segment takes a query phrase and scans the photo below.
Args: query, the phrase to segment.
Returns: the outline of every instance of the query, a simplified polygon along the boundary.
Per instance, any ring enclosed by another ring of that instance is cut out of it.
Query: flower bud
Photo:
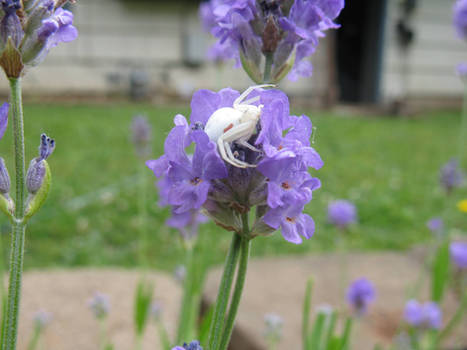
[[[26,182],[27,188],[29,193],[34,194],[39,190],[43,182],[45,175],[46,171],[46,167],[44,161],[39,158],[35,158],[31,160],[27,173]]]
[[[21,22],[17,14],[17,10],[21,9],[21,4],[19,0],[4,0],[2,3],[2,9],[5,14],[0,23],[0,40],[4,48],[11,37],[14,47],[18,48],[24,35],[24,32],[21,25]]]
[[[263,33],[262,38],[263,43],[262,52],[266,54],[270,54],[275,52],[278,46],[280,39],[280,32],[276,21],[272,15],[268,17]]]
[[[0,157],[0,193],[7,196],[10,191],[10,186],[11,184],[9,174],[5,164],[4,159]]]
[[[25,31],[26,35],[31,35],[38,29],[43,25],[43,21],[50,17],[53,13],[54,3],[52,0],[39,0],[34,8],[28,17],[27,21],[25,25]]]

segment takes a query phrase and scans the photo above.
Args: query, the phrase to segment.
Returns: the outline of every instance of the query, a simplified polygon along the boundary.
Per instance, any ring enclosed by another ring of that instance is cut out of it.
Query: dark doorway
[[[348,0],[337,21],[343,26],[337,32],[337,45],[336,49],[337,59],[337,70],[340,100],[344,102],[361,103],[378,103],[380,92],[380,86],[381,66],[383,50],[384,26],[386,15],[386,0]]]

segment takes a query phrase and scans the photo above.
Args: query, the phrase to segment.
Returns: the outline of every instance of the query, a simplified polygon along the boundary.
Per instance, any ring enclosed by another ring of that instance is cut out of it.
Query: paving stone
[[[407,299],[410,294],[410,288],[414,286],[419,278],[422,265],[419,254],[381,253],[370,253],[366,254],[334,254],[294,257],[269,258],[250,261],[243,297],[238,312],[236,335],[232,342],[236,344],[235,350],[258,350],[267,349],[262,335],[264,328],[264,315],[271,312],[279,314],[284,319],[283,338],[278,349],[285,350],[297,350],[302,348],[301,335],[302,304],[307,279],[312,275],[314,282],[312,305],[312,316],[318,306],[327,305],[349,312],[348,308],[345,304],[345,290],[350,281],[364,276],[373,282],[377,290],[377,298],[371,307],[368,316],[360,320],[354,329],[352,349],[369,350],[377,343],[388,344],[396,332]],[[218,269],[209,275],[206,287],[206,300],[214,302],[222,270]],[[448,296],[447,301],[443,307],[445,314],[452,315],[457,305],[452,296]],[[427,279],[422,285],[422,298],[426,300],[428,293]],[[467,344],[467,335],[465,331],[461,337],[463,344]],[[467,328],[467,322],[460,327],[460,333]],[[452,339],[458,340],[459,335]]]

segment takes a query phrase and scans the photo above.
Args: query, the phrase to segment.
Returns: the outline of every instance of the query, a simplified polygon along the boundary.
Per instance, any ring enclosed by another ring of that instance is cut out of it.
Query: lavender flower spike
[[[445,189],[448,194],[452,192],[452,190],[459,187],[463,184],[464,180],[464,175],[463,171],[459,167],[459,163],[457,159],[453,158],[441,168],[440,173],[440,182],[441,186]]]
[[[411,300],[406,303],[404,314],[404,318],[408,324],[412,326],[421,330],[430,329],[437,329],[441,328],[442,320],[442,313],[438,305],[433,302],[429,302],[422,304],[415,300]]]
[[[450,254],[452,262],[460,269],[467,269],[467,243],[465,242],[452,242],[450,245]]]
[[[106,317],[110,310],[110,303],[109,298],[106,294],[96,293],[92,299],[88,303],[90,308],[94,315],[97,319],[101,319]]]
[[[463,39],[467,39],[467,0],[457,0],[453,8],[453,23],[458,36]]]
[[[356,311],[359,315],[366,313],[368,306],[375,298],[375,290],[372,283],[368,280],[364,278],[360,278],[362,279],[355,280],[349,287],[347,291],[347,301]]]
[[[348,201],[344,200],[338,200],[331,202],[328,206],[328,219],[330,223],[340,228],[344,229],[357,221],[357,217],[356,208],[354,204]]]
[[[148,155],[150,151],[151,136],[152,130],[147,118],[141,115],[138,115],[133,118],[131,125],[132,135],[132,141],[135,147],[136,152],[140,157],[144,157]]]
[[[55,148],[55,141],[47,136],[46,134],[42,134],[39,149],[39,156],[31,160],[29,167],[27,172],[26,181],[27,188],[29,193],[34,194],[41,188],[46,172],[46,166],[44,162],[52,153]]]
[[[177,346],[171,349],[174,350],[203,350],[203,349],[200,345],[199,341],[195,340],[196,341],[193,341],[188,344],[187,345],[185,342],[183,346]]]

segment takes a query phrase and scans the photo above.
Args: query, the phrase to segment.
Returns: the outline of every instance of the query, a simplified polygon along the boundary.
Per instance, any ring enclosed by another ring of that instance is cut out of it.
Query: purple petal
[[[191,112],[190,119],[192,126],[196,123],[206,124],[210,116],[218,109],[221,102],[221,97],[219,94],[209,90],[200,90],[195,92],[192,98],[191,105]]]

